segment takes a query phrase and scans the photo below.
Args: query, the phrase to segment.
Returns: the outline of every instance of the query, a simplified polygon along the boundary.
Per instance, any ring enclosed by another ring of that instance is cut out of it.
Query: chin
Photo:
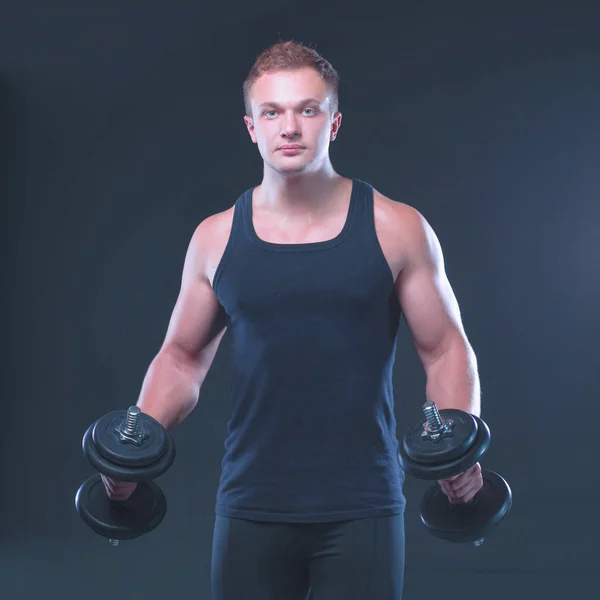
[[[311,164],[310,162],[304,161],[295,163],[295,164],[290,161],[285,164],[278,162],[272,163],[270,166],[277,172],[281,174],[293,174],[305,172],[310,170]]]
[[[310,164],[304,163],[300,165],[292,166],[291,165],[282,167],[278,170],[282,173],[286,173],[290,174],[299,173],[305,172],[310,170]]]

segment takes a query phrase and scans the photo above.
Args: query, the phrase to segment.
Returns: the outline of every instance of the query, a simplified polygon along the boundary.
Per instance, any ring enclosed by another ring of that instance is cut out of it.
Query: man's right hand
[[[101,474],[101,478],[106,490],[108,497],[111,501],[126,501],[133,493],[137,487],[137,483],[131,482],[126,482],[114,480]]]

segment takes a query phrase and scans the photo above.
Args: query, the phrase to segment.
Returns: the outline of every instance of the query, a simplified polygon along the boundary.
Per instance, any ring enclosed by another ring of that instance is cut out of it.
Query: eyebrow
[[[319,105],[323,102],[314,98],[309,98],[307,99],[302,100],[296,105],[303,105],[311,103],[315,103]],[[281,108],[281,105],[280,105],[275,102],[264,102],[259,105],[259,109],[268,106],[272,106],[277,108]]]

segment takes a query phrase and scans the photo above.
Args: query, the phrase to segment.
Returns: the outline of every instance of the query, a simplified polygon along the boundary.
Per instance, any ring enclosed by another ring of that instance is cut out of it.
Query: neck
[[[265,165],[263,180],[257,191],[257,196],[261,205],[270,210],[291,215],[322,212],[330,208],[335,201],[336,193],[344,179],[333,168],[330,162],[318,171],[300,173],[279,173]]]

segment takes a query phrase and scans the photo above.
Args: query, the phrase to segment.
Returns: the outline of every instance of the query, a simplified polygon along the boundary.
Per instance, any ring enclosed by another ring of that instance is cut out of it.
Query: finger
[[[458,474],[451,477],[446,478],[442,481],[445,481],[454,484],[466,479],[471,471],[472,468],[468,469],[468,470]]]
[[[121,495],[128,492],[128,488],[123,486],[119,484],[111,483],[109,483],[106,489],[110,496],[116,496]]]
[[[482,482],[481,477],[474,476],[470,476],[468,479],[462,480],[457,484],[451,485],[452,490],[455,495],[460,497],[474,484],[476,485]]]
[[[480,489],[476,488],[473,488],[470,492],[465,495],[462,500],[465,504],[466,503],[470,501],[479,493]]]
[[[475,477],[476,478],[480,476],[481,476],[482,471],[480,463],[477,463],[467,471],[471,477]]]
[[[455,491],[454,498],[457,503],[465,503],[474,498],[481,488],[481,485],[476,480],[472,480],[470,484],[466,486],[457,494]]]
[[[105,481],[104,484],[105,490],[106,488],[107,493],[113,493],[115,489],[113,483],[109,481]]]
[[[444,482],[441,486],[442,490],[446,496],[451,499],[455,499],[458,498],[457,494],[452,486],[452,484],[448,482]]]
[[[438,481],[438,485],[439,485],[442,491],[446,496],[450,493],[450,489],[448,488],[448,484],[444,481]]]
[[[441,486],[442,491],[451,503],[452,502],[457,499],[452,489],[448,484],[444,483],[439,485]]]
[[[117,487],[118,486],[118,482],[106,476],[102,475],[101,476],[102,481],[107,488],[113,489]]]
[[[470,467],[459,475],[459,476],[456,477],[460,477],[469,476],[475,474],[478,472],[481,472],[481,467],[479,463],[475,463],[474,465]]]
[[[103,478],[104,483],[107,495],[111,500],[120,500],[129,498],[135,490],[137,484],[128,482],[113,481],[108,478]]]
[[[449,479],[443,479],[437,480],[437,482],[442,488],[443,489],[447,489],[451,490],[453,486],[453,484],[458,476],[453,477],[455,478]]]
[[[438,483],[440,487],[445,494],[451,494],[452,492],[452,488],[449,482],[443,480],[439,480]]]
[[[127,482],[119,480],[114,480],[108,477],[102,476],[102,480],[106,487],[112,489],[116,490],[123,489],[129,489],[138,485],[134,482]]]
[[[445,484],[447,485],[450,490],[455,491],[463,487],[470,480],[470,476],[466,473],[462,473],[451,480],[445,480]]]
[[[438,483],[443,493],[451,500],[460,498],[453,486],[452,483],[445,480],[439,480]],[[467,491],[465,487],[462,491]]]
[[[450,484],[453,490],[457,490],[461,488],[474,478],[476,479],[481,477],[481,466],[477,463],[464,472],[455,477],[450,480]]]
[[[109,499],[112,501],[125,501],[129,499],[129,498],[132,494],[132,492],[126,491],[120,491],[113,493],[109,494]]]
[[[122,487],[113,489],[109,493],[110,496],[116,498],[126,498],[130,497],[133,493],[135,489],[134,487],[129,487],[124,488]]]
[[[114,494],[109,494],[108,497],[111,502],[120,502],[125,500],[125,499],[122,495]]]
[[[458,490],[454,490],[462,494],[465,492],[465,488],[469,487],[473,485],[479,488],[483,487],[483,478],[481,473],[474,473],[470,478],[468,482]]]
[[[468,484],[471,479],[470,474],[464,473],[456,479],[450,483],[451,489],[455,492],[463,487]]]
[[[446,495],[448,499],[451,504],[455,504],[460,503],[460,499],[454,492],[450,487],[447,492]]]
[[[479,490],[478,488],[474,487],[466,491],[464,495],[460,496],[454,496],[451,501],[454,504],[466,504],[475,497]]]

